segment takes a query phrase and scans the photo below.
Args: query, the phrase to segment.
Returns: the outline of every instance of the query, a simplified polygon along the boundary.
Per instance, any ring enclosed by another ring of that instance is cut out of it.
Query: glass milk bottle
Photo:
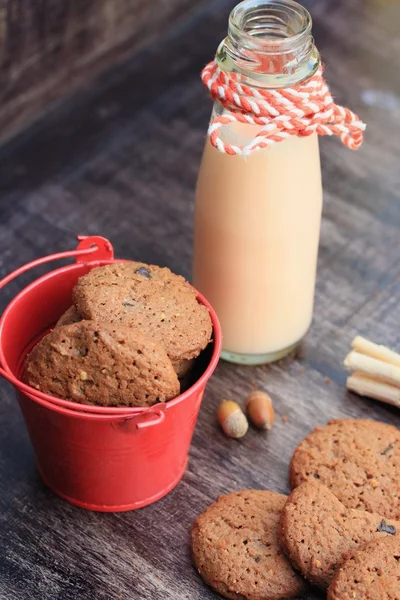
[[[257,118],[257,112],[251,105],[259,90],[282,91],[308,81],[319,71],[319,58],[311,33],[311,17],[304,7],[290,0],[246,0],[236,6],[230,15],[228,36],[219,46],[214,64],[223,74],[233,75],[233,81],[248,88],[245,92],[240,86],[230,91],[251,103],[237,107],[237,97],[228,102],[229,86],[222,93],[216,82],[214,92],[222,97],[214,103],[211,124],[218,122],[218,140],[212,145],[213,125],[209,129],[197,183],[195,206],[195,232],[193,278],[194,284],[211,302],[221,321],[223,336],[223,358],[238,363],[259,364],[277,360],[295,348],[309,328],[312,317],[322,203],[322,192],[318,137],[316,132],[299,135],[282,134],[276,143],[257,138],[266,122],[242,117],[249,112]],[[234,105],[235,118],[231,120],[232,112],[230,104]],[[261,140],[260,149],[254,149]]]

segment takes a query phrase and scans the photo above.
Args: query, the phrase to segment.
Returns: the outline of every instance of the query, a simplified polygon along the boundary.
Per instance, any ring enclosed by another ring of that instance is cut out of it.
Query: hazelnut
[[[217,419],[226,435],[233,438],[240,438],[244,436],[248,429],[248,422],[246,417],[237,403],[229,400],[223,400],[221,403],[217,411]]]
[[[253,391],[247,398],[246,403],[246,407],[249,418],[255,426],[261,429],[271,430],[274,420],[274,411],[271,399],[268,394],[262,391]]]

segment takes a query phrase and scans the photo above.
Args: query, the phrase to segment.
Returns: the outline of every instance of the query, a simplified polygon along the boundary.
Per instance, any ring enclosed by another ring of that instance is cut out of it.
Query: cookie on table
[[[225,597],[236,600],[274,600],[297,597],[305,590],[306,584],[302,577],[295,572],[283,553],[278,541],[279,518],[287,496],[268,491],[246,490],[222,496],[195,520],[191,535],[192,554],[195,566],[205,582]]]
[[[323,427],[318,427],[300,443],[293,455],[290,466],[290,481],[293,488],[308,480],[316,480],[325,485],[349,508],[356,508],[379,513],[389,518],[400,519],[400,430],[393,426],[370,420],[358,420],[347,419],[331,421]]]
[[[328,587],[348,552],[374,539],[400,535],[400,522],[388,519],[378,514],[345,507],[328,488],[316,482],[309,481],[302,484],[294,490],[288,499],[282,511],[280,526],[280,541],[288,556],[296,568],[311,582],[324,589]]]
[[[191,360],[197,357],[210,341],[212,333],[212,322],[207,308],[198,302],[196,292],[183,277],[173,274],[169,269],[137,262],[121,262],[95,268],[78,280],[73,292],[73,298],[77,311],[83,318],[120,324],[133,327],[155,340],[162,342],[179,375],[183,376],[191,367]]]
[[[329,587],[327,600],[400,600],[400,536],[396,535],[382,539],[372,541],[353,553],[341,566]]]
[[[78,313],[74,305],[67,309],[67,310],[60,318],[57,322],[54,328],[60,327],[65,325],[69,325],[78,322],[82,320],[82,318]]]
[[[163,346],[129,328],[122,326],[83,320],[79,322],[56,328],[42,339],[28,355],[25,368],[24,379],[30,386],[57,397],[72,400],[77,402],[107,406],[149,406],[159,401],[167,401],[179,394],[180,388],[177,376]]]

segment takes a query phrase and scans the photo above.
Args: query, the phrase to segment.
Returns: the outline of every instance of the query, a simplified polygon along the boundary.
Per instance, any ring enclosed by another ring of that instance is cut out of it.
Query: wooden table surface
[[[335,139],[321,140],[325,197],[314,323],[297,357],[290,357],[276,365],[251,368],[221,363],[207,388],[194,436],[187,473],[173,492],[153,506],[132,513],[98,514],[72,507],[54,496],[39,480],[24,424],[11,385],[1,382],[0,489],[0,600],[54,600],[211,599],[217,596],[203,584],[190,563],[187,534],[195,516],[221,493],[253,487],[288,492],[288,461],[298,442],[315,426],[335,417],[369,417],[400,425],[400,411],[345,393],[342,361],[356,332],[399,349],[400,295],[400,83],[398,73],[400,5],[390,0],[312,0],[304,2],[313,14],[315,38],[326,66],[327,78],[339,103],[346,103],[368,123],[365,144],[359,152],[348,151]],[[75,233],[101,234],[113,241],[118,256],[165,265],[189,277],[191,260],[194,186],[211,104],[197,74],[211,57],[225,33],[230,2],[212,0],[200,4],[187,22],[173,25],[159,40],[79,92],[0,152],[0,276],[36,257],[75,247]],[[215,409],[222,398],[242,399],[254,386],[268,390],[274,399],[277,417],[275,428],[267,435],[252,429],[240,442],[224,438],[215,421]],[[27,274],[1,292],[2,307],[33,277]]]

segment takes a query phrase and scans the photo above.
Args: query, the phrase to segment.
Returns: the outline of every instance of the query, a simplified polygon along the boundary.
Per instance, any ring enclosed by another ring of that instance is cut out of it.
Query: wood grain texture
[[[297,356],[287,358],[276,365],[248,368],[221,363],[207,388],[192,446],[188,470],[179,486],[159,503],[137,512],[109,515],[91,513],[71,507],[46,490],[36,474],[32,452],[12,388],[1,382],[0,493],[0,600],[211,600],[217,596],[204,586],[191,565],[187,535],[195,516],[221,493],[252,487],[288,492],[288,463],[295,446],[313,427],[335,417],[369,417],[400,425],[400,412],[345,392],[342,361],[356,332],[400,350],[400,170],[400,81],[396,78],[400,19],[399,5],[389,1],[309,0],[305,3],[313,14],[315,37],[327,67],[325,73],[339,103],[348,103],[368,124],[365,144],[358,153],[349,152],[334,139],[321,142],[325,197],[314,323]],[[76,232],[103,234],[113,241],[118,256],[166,265],[185,276],[190,275],[193,216],[193,191],[211,105],[197,75],[225,33],[230,2],[215,0],[203,4],[185,25],[166,32],[162,39],[84,89],[32,129],[0,151],[0,276],[36,257],[73,247]],[[267,434],[252,429],[240,442],[224,437],[217,425],[214,412],[222,397],[242,401],[249,390],[256,388],[266,389],[273,397],[277,416],[273,430]],[[1,292],[2,307],[33,275],[27,274]]]
[[[165,27],[195,5],[196,0],[98,0],[0,0],[0,142],[31,121],[54,101],[62,97],[103,69],[164,31]]]

